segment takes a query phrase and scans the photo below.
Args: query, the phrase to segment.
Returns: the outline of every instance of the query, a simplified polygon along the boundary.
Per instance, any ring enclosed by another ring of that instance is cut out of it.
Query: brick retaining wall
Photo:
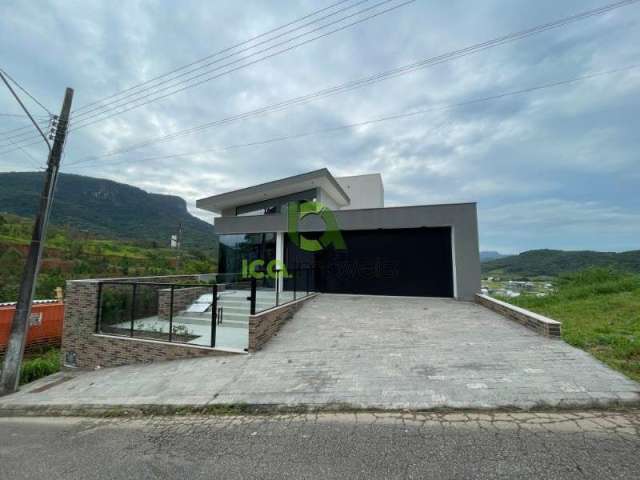
[[[287,321],[295,314],[305,301],[309,300],[318,294],[312,294],[298,300],[249,316],[249,343],[248,352],[255,352],[261,349],[279,330],[282,326]]]
[[[530,311],[501,301],[485,295],[477,294],[476,301],[482,305],[492,310],[533,330],[542,335],[552,338],[561,338],[561,323],[557,321]]]
[[[77,281],[68,281],[65,296],[65,311],[61,352],[63,364],[84,369],[92,369],[98,367],[108,367],[136,363],[145,363],[155,361],[216,355],[234,354],[223,350],[149,340],[95,334],[98,303],[98,280],[79,280]],[[168,283],[188,280],[197,281],[199,276],[178,276],[176,277],[145,277],[120,279],[129,282],[149,282]],[[110,283],[117,280],[109,279]]]

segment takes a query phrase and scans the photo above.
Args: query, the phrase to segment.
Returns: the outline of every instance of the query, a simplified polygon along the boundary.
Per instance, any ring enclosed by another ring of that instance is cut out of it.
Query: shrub
[[[20,384],[25,384],[60,371],[60,353],[58,349],[51,349],[41,355],[24,360],[22,366],[20,377]]]

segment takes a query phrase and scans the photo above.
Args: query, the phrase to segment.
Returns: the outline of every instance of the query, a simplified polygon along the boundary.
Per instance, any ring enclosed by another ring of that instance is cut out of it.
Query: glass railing
[[[99,284],[98,312],[96,322],[96,333],[216,348],[227,348],[243,350],[248,348],[249,316],[313,295],[314,270],[305,268],[289,270],[287,277],[240,280],[240,274],[216,274],[206,282],[196,283],[158,283],[127,281],[104,281]]]
[[[255,294],[252,293],[251,297],[255,297],[255,304],[252,310],[253,314],[258,313],[298,300],[314,293],[313,289],[315,272],[313,268],[296,268],[287,271],[287,276],[278,274],[277,279],[272,278],[252,279],[252,285],[255,285]]]
[[[99,284],[99,299],[96,332],[104,334],[125,336],[136,338],[211,347],[231,348],[245,350],[248,346],[248,325],[250,306],[251,283],[247,281],[210,284],[180,284],[133,282],[112,282],[106,281]]]

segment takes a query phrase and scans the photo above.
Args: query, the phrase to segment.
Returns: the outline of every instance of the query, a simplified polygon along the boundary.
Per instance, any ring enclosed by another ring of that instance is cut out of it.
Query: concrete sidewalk
[[[475,409],[640,405],[640,385],[603,365],[588,354],[561,341],[542,337],[479,305],[444,299],[322,295],[306,304],[272,341],[259,353],[244,356],[212,357],[106,369],[71,376],[61,373],[26,386],[18,393],[0,399],[0,413],[52,408],[65,411],[76,409],[145,406],[188,406],[194,408],[216,405],[269,405],[314,408],[332,406],[378,409],[414,409],[454,408]]]

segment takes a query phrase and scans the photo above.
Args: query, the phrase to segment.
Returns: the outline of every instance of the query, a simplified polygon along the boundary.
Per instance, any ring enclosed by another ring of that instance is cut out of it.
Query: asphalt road
[[[640,412],[614,413],[587,412],[554,414],[426,414],[422,415],[366,414],[218,417],[158,417],[103,419],[59,418],[0,418],[0,479],[117,479],[174,478],[184,479],[315,478],[381,479],[398,478],[479,478],[538,479],[561,478],[638,478],[640,468]]]

